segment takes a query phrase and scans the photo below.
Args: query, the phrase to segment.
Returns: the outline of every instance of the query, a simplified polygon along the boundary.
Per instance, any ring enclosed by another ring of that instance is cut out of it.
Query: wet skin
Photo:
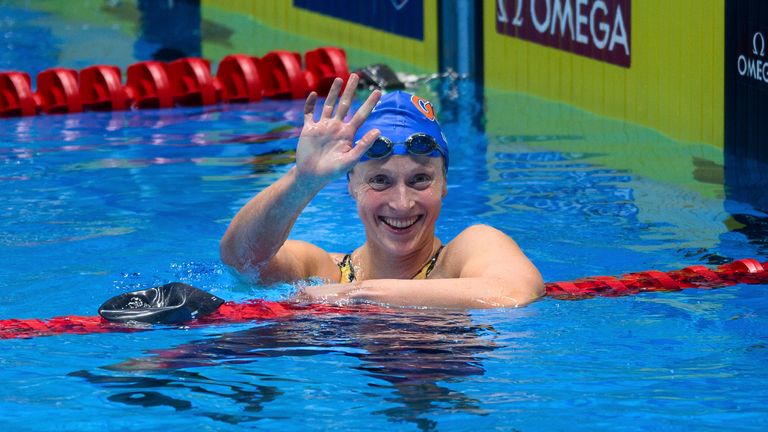
[[[360,254],[394,261],[402,271],[402,278],[412,277],[414,264],[419,267],[431,258],[441,242],[434,235],[435,224],[440,213],[443,198],[447,192],[446,180],[443,170],[442,158],[406,156],[397,155],[385,159],[368,161],[358,164],[350,174],[349,183],[349,193],[356,201],[358,212],[365,228],[367,242],[360,250]],[[376,274],[376,266],[362,267],[358,278],[379,278],[393,276]]]

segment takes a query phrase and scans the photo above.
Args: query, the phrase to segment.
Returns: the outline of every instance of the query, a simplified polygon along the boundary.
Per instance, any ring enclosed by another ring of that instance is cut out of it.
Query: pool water
[[[389,314],[329,315],[192,328],[163,328],[141,333],[74,335],[0,341],[0,430],[316,430],[670,430],[765,430],[768,425],[768,286],[740,285],[714,290],[691,290],[579,301],[542,300],[520,309],[454,311],[402,309]],[[99,304],[115,294],[174,281],[186,282],[230,300],[291,298],[294,286],[262,287],[240,280],[219,262],[218,242],[232,216],[251,197],[290,169],[302,115],[302,101],[268,101],[247,105],[0,119],[0,319],[95,314]],[[418,91],[436,102],[452,148],[449,188],[436,234],[446,243],[468,225],[486,222],[514,237],[549,282],[651,269],[671,270],[694,264],[716,265],[746,256],[768,261],[768,219],[764,211],[731,199],[722,181],[722,152],[712,146],[675,142],[655,132],[524,95],[485,91],[485,101],[475,100],[472,83],[445,81],[425,83]],[[347,252],[362,244],[365,236],[343,178],[324,189],[300,216],[291,235],[332,251]],[[47,15],[6,7],[13,19],[0,20],[6,38],[0,68],[26,64],[32,74],[58,63],[61,30],[47,24]],[[85,30],[77,37],[131,43],[126,35],[93,36]],[[27,34],[46,42],[28,44]]]
[[[394,314],[331,315],[198,328],[165,328],[143,333],[64,336],[2,341],[0,364],[0,424],[6,430],[189,430],[191,425],[204,430],[278,429],[283,430],[367,429],[632,430],[763,430],[766,426],[768,330],[766,286],[741,286],[574,301],[545,299],[521,309],[454,311],[404,309]],[[251,105],[3,119],[0,131],[0,202],[2,206],[0,318],[24,318],[71,314],[92,315],[103,300],[122,292],[179,279],[227,299],[288,299],[293,286],[259,287],[240,280],[219,262],[218,240],[241,204],[290,169],[301,117],[302,101],[270,101]],[[451,96],[443,96],[446,134],[454,147],[447,199],[436,231],[446,242],[471,223],[490,223],[514,237],[549,281],[650,269],[669,270],[692,264],[715,264],[744,256],[766,260],[766,242],[754,234],[766,225],[763,212],[721,197],[722,185],[702,183],[691,173],[688,181],[665,182],[602,163],[605,134],[499,135],[489,120],[486,133],[450,117]],[[307,240],[333,251],[350,251],[361,243],[364,235],[343,178],[321,191],[298,220],[291,237]],[[538,101],[507,94],[519,108],[509,118],[522,116]],[[650,144],[637,152],[650,160],[661,159]],[[691,159],[683,145],[675,151],[681,167]],[[493,119],[494,102],[490,97],[485,119]],[[423,91],[443,91],[437,84]]]

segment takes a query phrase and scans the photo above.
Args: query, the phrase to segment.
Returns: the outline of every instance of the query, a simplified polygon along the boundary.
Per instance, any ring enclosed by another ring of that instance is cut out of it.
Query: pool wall
[[[485,84],[484,98],[494,105],[525,102],[510,94],[530,96],[523,116],[511,105],[508,113],[518,113],[517,119],[497,111],[484,119],[484,128],[499,134],[525,136],[589,136],[590,143],[603,142],[606,153],[615,155],[609,166],[629,169],[655,179],[677,183],[694,176],[709,182],[724,181],[729,196],[765,208],[768,202],[763,186],[768,162],[768,111],[768,73],[766,49],[768,34],[768,4],[759,0],[733,2],[684,0],[672,2],[661,0],[487,0],[480,2],[375,0],[371,2],[306,0],[250,2],[244,1],[202,0],[203,19],[233,29],[231,40],[236,50],[259,46],[255,53],[279,46],[301,51],[323,44],[345,47],[352,68],[382,61],[402,72],[436,72],[451,67]],[[678,145],[700,146],[699,155],[682,170],[663,164],[650,164],[632,155],[631,147],[640,141],[658,143],[659,151],[673,156]],[[203,37],[203,54],[221,58],[221,46]]]
[[[324,44],[345,47],[352,67],[379,62],[389,63],[397,70],[409,72],[436,72],[449,66],[461,70],[461,59],[452,61],[447,54],[462,50],[462,44],[469,44],[466,62],[479,65],[480,71],[474,78],[492,90],[522,93],[576,107],[590,113],[649,127],[676,141],[708,144],[763,163],[768,162],[768,153],[761,144],[768,138],[768,127],[762,121],[768,101],[768,69],[760,67],[767,60],[764,41],[768,38],[768,5],[758,0],[734,2],[685,0],[670,2],[659,0],[487,0],[462,9],[463,2],[428,0],[405,1],[379,0],[370,2],[301,0],[249,2],[245,1],[201,0],[203,20],[229,29],[232,33],[225,43],[203,37],[203,55],[218,59],[233,49],[259,54],[278,47],[302,51]],[[478,30],[463,28],[462,23],[478,21]]]
[[[256,2],[245,0],[201,0],[201,10],[204,21],[231,32],[225,40],[205,37],[203,41],[203,55],[216,59],[235,51],[243,51],[257,55],[264,54],[274,49],[285,49],[301,52],[325,45],[344,47],[347,53],[348,62],[352,68],[375,63],[386,63],[395,70],[419,73],[438,71],[437,0],[395,1],[388,0],[327,2],[314,0],[265,0]]]
[[[654,128],[678,140],[704,142],[721,146],[723,139],[723,54],[724,26],[722,1],[605,0],[599,1],[556,0],[550,1],[502,1],[484,10],[486,63],[485,80],[489,87],[522,92],[564,102],[597,114],[629,121]]]

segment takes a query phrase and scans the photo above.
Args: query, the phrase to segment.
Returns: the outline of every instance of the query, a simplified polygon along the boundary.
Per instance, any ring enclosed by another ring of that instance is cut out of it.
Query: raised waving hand
[[[329,182],[351,169],[373,143],[380,133],[376,128],[364,135],[357,144],[353,142],[356,132],[367,118],[382,95],[378,89],[372,93],[349,121],[345,122],[359,79],[356,74],[351,74],[343,93],[336,106],[343,82],[339,77],[334,81],[325,102],[319,119],[315,120],[314,113],[317,95],[314,91],[307,98],[304,109],[304,124],[297,147],[296,156],[296,166],[299,176],[323,183]]]

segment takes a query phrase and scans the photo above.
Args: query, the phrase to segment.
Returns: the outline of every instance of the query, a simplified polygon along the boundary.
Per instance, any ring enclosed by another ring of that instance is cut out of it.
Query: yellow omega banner
[[[484,7],[485,82],[488,87],[521,92],[572,105],[603,116],[626,120],[655,129],[676,140],[708,143],[721,147],[723,143],[724,75],[724,0],[485,0]]]

